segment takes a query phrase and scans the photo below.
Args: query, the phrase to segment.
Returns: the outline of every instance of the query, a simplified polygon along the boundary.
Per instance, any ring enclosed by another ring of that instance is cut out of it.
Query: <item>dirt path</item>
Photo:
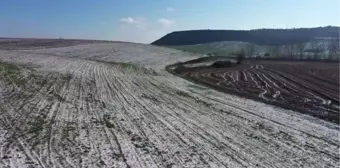
[[[125,167],[129,168],[150,167],[336,167],[339,163],[339,126],[322,120],[257,102],[217,92],[205,87],[199,86],[167,73],[161,68],[180,59],[190,59],[173,50],[142,45],[110,44],[93,44],[55,49],[22,51],[0,51],[0,59],[18,64],[35,64],[37,71],[20,70],[26,76],[35,75],[37,78],[30,78],[21,85],[0,80],[0,167]],[[241,80],[241,73],[233,74],[221,74],[224,80]],[[123,61],[145,66],[152,70],[130,64],[106,63],[102,61]],[[152,60],[148,53],[158,57]],[[247,74],[249,80],[256,77]],[[271,82],[268,86],[275,86]],[[269,76],[260,76],[264,79]],[[99,55],[95,52],[100,51]]]

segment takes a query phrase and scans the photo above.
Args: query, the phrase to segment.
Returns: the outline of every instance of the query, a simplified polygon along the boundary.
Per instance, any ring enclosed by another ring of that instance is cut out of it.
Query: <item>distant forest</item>
[[[170,33],[150,44],[159,45],[167,45],[171,46],[182,45],[189,45],[205,43],[223,41],[238,41],[251,43],[259,45],[278,46],[278,45],[293,44],[299,43],[306,42],[319,37],[326,37],[339,38],[340,27],[328,26],[327,27],[305,28],[283,29],[267,29],[245,30],[197,30],[179,31]]]

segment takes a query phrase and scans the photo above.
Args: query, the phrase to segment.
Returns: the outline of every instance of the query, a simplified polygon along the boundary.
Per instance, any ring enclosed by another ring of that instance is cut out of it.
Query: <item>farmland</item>
[[[321,118],[331,121],[339,122],[339,63],[333,63],[299,62],[281,61],[247,61],[244,65],[224,68],[215,68],[211,67],[203,68],[189,68],[181,71],[180,74],[184,77],[212,87],[224,92],[238,95],[276,105],[290,109],[294,109]]]
[[[93,40],[80,40],[74,39],[70,40],[58,39],[37,39],[29,38],[25,39],[15,38],[0,38],[0,49],[3,50],[15,50],[36,49],[42,49],[60,47],[66,46],[70,46],[82,44],[101,43],[110,43],[109,41]]]
[[[183,62],[201,57],[197,55],[167,48],[141,44],[114,42],[91,42],[83,41],[76,44],[67,42],[56,45],[47,45],[38,40],[34,40],[28,45],[25,41],[0,49],[0,167],[39,167],[43,168],[54,167],[62,168],[71,167],[116,167],[120,168],[179,167],[336,167],[340,160],[338,153],[340,146],[339,138],[340,128],[338,124],[300,113],[249,99],[217,91],[208,87],[199,85],[169,73],[165,70],[165,66],[179,62]],[[289,88],[280,87],[281,94],[277,96],[289,101],[290,97],[284,90],[292,92],[297,82],[290,77],[277,79],[279,66],[272,67],[273,72],[261,72],[269,66],[264,63],[258,63],[249,68],[243,67],[217,72],[215,76],[207,70],[206,78],[210,81],[226,79],[244,81],[246,76],[250,86],[256,81],[262,89],[262,82],[266,81],[269,94],[263,93],[263,98],[270,98],[275,88],[276,80],[286,80]],[[334,76],[326,70],[317,71],[320,81],[326,80],[329,84],[319,92],[326,91],[329,98],[336,98],[335,91],[331,92],[339,75]],[[308,99],[321,107],[335,110],[335,100],[323,105],[321,100],[326,98],[313,92],[320,100],[310,94]],[[306,89],[296,90],[303,97],[307,96]],[[232,86],[245,85],[247,82],[233,82]],[[247,69],[247,75],[241,76],[241,69]],[[254,88],[254,96],[261,93]],[[265,76],[273,82],[262,80]],[[315,91],[319,88],[315,83]],[[226,86],[228,83],[219,83]],[[289,74],[288,69],[284,74]],[[226,71],[226,77],[222,78]],[[308,107],[314,107],[312,103]]]

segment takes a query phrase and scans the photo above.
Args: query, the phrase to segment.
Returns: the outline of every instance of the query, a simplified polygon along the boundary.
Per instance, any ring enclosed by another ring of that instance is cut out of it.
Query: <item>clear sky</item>
[[[153,41],[167,33],[178,30],[199,29],[241,29],[274,28],[311,27],[333,25],[340,26],[340,0],[0,0],[0,36],[7,37],[71,38],[116,40],[148,43]]]

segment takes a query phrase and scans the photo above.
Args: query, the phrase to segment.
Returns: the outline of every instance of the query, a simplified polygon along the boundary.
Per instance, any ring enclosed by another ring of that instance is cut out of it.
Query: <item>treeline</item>
[[[267,58],[277,58],[296,60],[339,60],[340,54],[340,38],[333,38],[331,39],[324,39],[314,40],[307,43],[303,42],[289,44],[278,46],[271,46],[267,52],[259,54],[260,53],[256,53],[254,44],[249,44],[247,45],[239,51],[245,53],[246,57],[252,58],[256,57]]]
[[[158,45],[170,45],[174,46],[179,45],[189,45],[207,43],[211,42],[226,41],[238,41],[251,43],[259,45],[263,45],[276,46],[287,44],[294,44],[299,43],[306,42],[319,37],[328,37],[339,38],[340,27],[328,26],[327,27],[305,28],[283,29],[267,29],[245,30],[197,30],[181,31],[173,32],[159,39],[151,44]]]

